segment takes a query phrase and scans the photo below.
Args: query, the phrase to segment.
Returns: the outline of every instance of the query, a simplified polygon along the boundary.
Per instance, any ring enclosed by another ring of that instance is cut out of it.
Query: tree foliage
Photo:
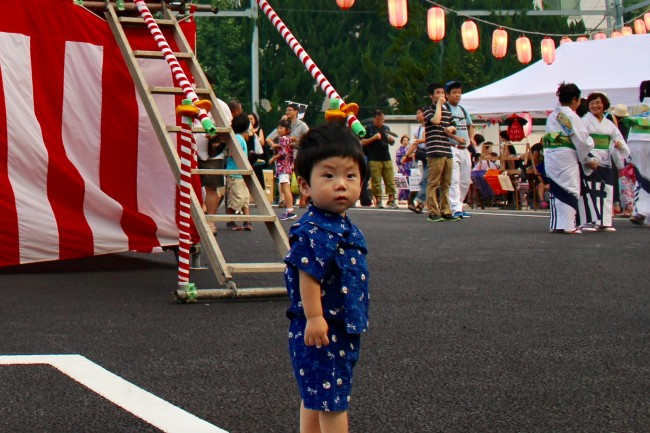
[[[430,82],[445,82],[452,79],[463,81],[466,92],[505,77],[525,67],[516,60],[515,41],[519,35],[509,30],[508,55],[499,61],[491,55],[491,36],[496,27],[478,22],[481,41],[479,50],[469,53],[462,47],[460,27],[466,18],[452,13],[446,16],[446,37],[436,44],[429,39],[426,32],[426,13],[431,4],[426,1],[409,1],[409,22],[402,30],[391,27],[388,21],[386,0],[360,0],[348,11],[339,10],[334,0],[268,0],[296,38],[343,98],[361,105],[360,118],[367,117],[377,107],[391,114],[412,114],[417,107],[427,102],[425,89]],[[260,98],[270,103],[270,110],[261,107],[257,110],[265,128],[273,128],[284,110],[287,100],[309,104],[306,120],[310,125],[321,123],[325,95],[268,19],[260,10],[259,19]],[[250,49],[253,26],[252,20],[243,18],[198,19],[198,53],[200,61],[213,77],[217,95],[223,99],[239,98],[248,109],[252,109],[250,97]],[[570,26],[562,16],[532,17],[523,12],[512,16],[488,16],[485,21],[540,34],[528,34],[534,49],[534,60],[541,58],[539,46],[544,34],[571,34],[585,31],[581,24]],[[448,0],[437,2],[456,10],[497,10],[504,7],[501,0]],[[530,0],[510,0],[507,9],[530,9]],[[220,8],[228,9],[234,6],[232,2],[221,0]],[[242,0],[240,8],[248,6],[248,0]]]

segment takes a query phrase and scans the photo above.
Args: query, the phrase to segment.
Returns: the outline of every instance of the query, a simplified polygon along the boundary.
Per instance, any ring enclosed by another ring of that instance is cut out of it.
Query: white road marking
[[[0,355],[0,365],[11,365],[48,364],[122,408],[152,425],[167,433],[229,433],[223,430],[136,386],[80,355]]]

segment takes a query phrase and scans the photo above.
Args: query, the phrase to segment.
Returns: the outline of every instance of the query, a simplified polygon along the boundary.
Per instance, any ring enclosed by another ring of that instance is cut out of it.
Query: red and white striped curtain
[[[173,176],[111,31],[104,20],[73,4],[71,0],[31,0],[27,2],[15,2],[10,10],[0,15],[0,266],[74,258],[132,250],[153,251],[158,247],[178,244],[178,231],[175,220],[176,186]],[[172,76],[165,62],[149,60],[141,63],[151,85],[173,86]],[[159,109],[169,124],[176,124],[174,107],[177,103],[175,96],[156,96]],[[147,30],[129,35],[132,45],[140,49],[157,49]]]

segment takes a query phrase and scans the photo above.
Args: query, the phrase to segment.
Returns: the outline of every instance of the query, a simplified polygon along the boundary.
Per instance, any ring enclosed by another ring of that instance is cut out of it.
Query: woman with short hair
[[[584,124],[575,112],[580,103],[581,90],[574,83],[561,83],[556,93],[560,104],[548,117],[546,125],[546,133],[543,138],[545,159],[545,170],[550,182],[550,231],[559,233],[578,234],[582,233],[578,226],[578,203],[581,191],[581,163],[593,170],[598,166],[590,153],[594,146],[593,141],[589,135]]]

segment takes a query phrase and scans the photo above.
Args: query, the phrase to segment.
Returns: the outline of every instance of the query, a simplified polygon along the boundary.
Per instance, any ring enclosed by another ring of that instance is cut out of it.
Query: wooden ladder
[[[218,134],[222,134],[226,139],[229,153],[236,163],[237,170],[218,169],[208,170],[193,170],[192,174],[217,175],[242,175],[256,205],[257,214],[245,215],[230,215],[204,214],[201,204],[193,190],[191,194],[191,215],[201,239],[202,250],[205,251],[217,279],[222,288],[208,289],[198,289],[191,293],[180,287],[173,293],[177,300],[184,301],[206,298],[220,298],[244,296],[269,296],[286,295],[286,287],[266,287],[238,288],[233,278],[234,273],[283,273],[285,267],[283,261],[264,263],[227,263],[214,235],[209,228],[208,221],[242,221],[263,222],[269,232],[280,257],[284,258],[289,248],[288,238],[249,163],[222,111],[215,95],[176,19],[168,9],[163,9],[164,19],[155,19],[159,27],[171,28],[180,52],[174,54],[179,61],[186,61],[196,84],[195,93],[204,99],[209,99],[212,104],[211,112]],[[119,16],[111,2],[107,2],[104,13],[118,44],[169,164],[177,181],[180,182],[180,160],[177,152],[176,141],[169,135],[181,131],[179,126],[165,124],[155,103],[152,94],[183,94],[181,87],[168,88],[149,86],[137,60],[139,58],[158,59],[165,61],[162,52],[133,50],[126,36],[124,28],[128,26],[147,27],[142,17]],[[204,132],[203,127],[193,127],[192,132]]]

